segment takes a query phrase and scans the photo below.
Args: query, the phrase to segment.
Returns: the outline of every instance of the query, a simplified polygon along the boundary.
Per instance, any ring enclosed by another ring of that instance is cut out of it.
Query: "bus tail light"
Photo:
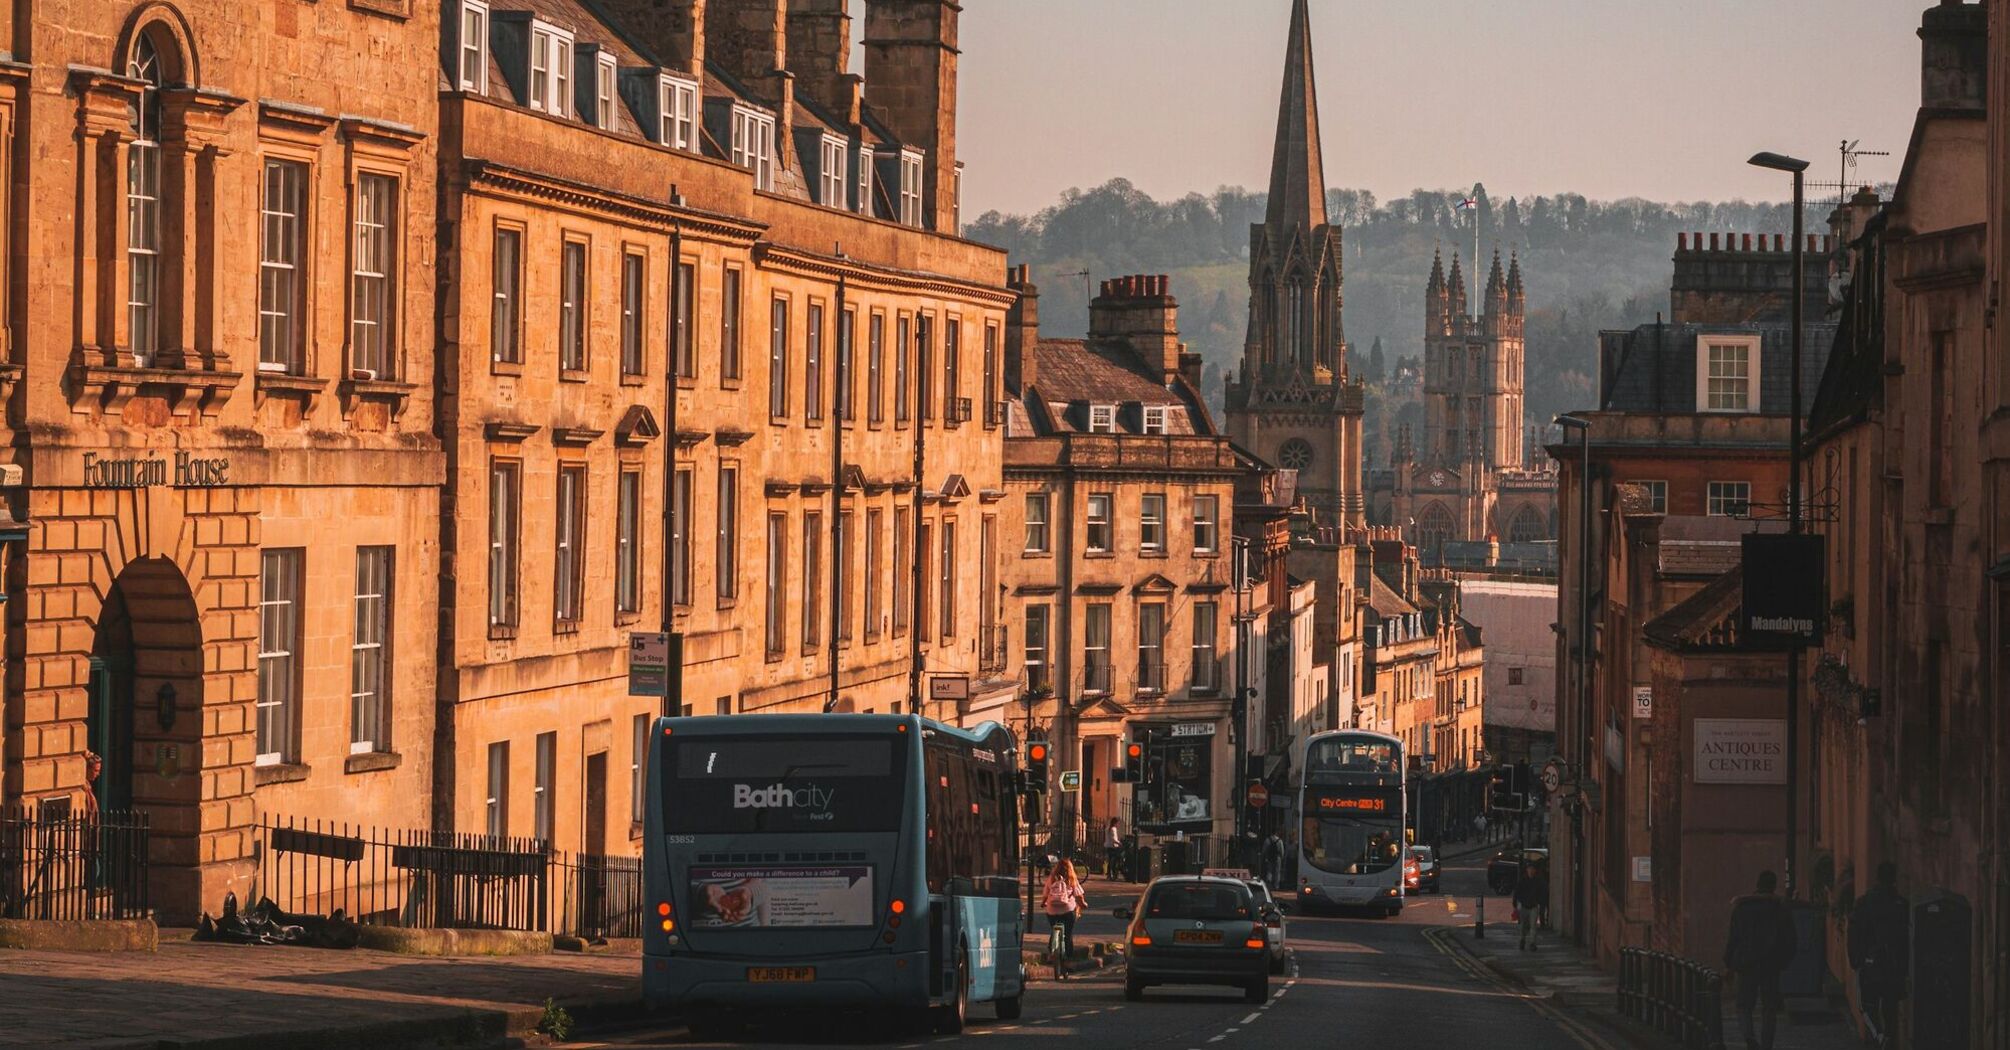
[[[656,909],[660,919],[660,929],[667,933],[675,930],[674,911],[672,905],[667,900],[658,902]]]

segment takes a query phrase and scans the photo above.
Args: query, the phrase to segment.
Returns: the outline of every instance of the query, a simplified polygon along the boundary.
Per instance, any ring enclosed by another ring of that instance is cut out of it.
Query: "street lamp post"
[[[1575,638],[1578,710],[1577,775],[1580,786],[1589,778],[1594,745],[1592,724],[1592,689],[1589,664],[1590,652],[1591,610],[1589,582],[1591,567],[1590,539],[1591,493],[1589,435],[1590,421],[1583,417],[1566,414],[1554,417],[1555,424],[1578,432],[1580,449],[1579,511],[1578,625]],[[1581,815],[1571,822],[1572,845],[1573,933],[1582,942],[1587,904],[1584,823]]]
[[[1792,272],[1791,329],[1789,531],[1797,535],[1805,529],[1802,502],[1802,375],[1805,281],[1804,174],[1810,162],[1777,153],[1760,152],[1748,159],[1750,165],[1791,174],[1793,199],[1791,258]],[[1792,899],[1797,892],[1797,847],[1799,816],[1799,720],[1798,716],[1801,651],[1795,644],[1787,652],[1786,711],[1787,788],[1786,849],[1784,876],[1785,897]]]

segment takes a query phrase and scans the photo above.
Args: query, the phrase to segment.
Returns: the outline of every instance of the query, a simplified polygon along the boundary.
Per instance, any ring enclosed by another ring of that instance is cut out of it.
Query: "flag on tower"
[[[1457,202],[1455,210],[1463,210],[1476,209],[1478,205],[1477,197],[1466,197]]]

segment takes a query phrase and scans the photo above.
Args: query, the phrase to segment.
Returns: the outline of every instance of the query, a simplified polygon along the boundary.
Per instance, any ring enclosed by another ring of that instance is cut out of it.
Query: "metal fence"
[[[114,811],[74,816],[23,807],[0,810],[0,918],[77,921],[144,918],[150,914],[148,871],[149,828],[145,813]]]
[[[548,930],[552,855],[541,840],[364,827],[335,822],[282,819],[259,825],[259,868],[251,899],[269,898],[286,913],[326,915],[339,911],[360,923],[421,928],[469,928],[538,931]]]
[[[1723,1050],[1723,980],[1720,974],[1690,960],[1667,953],[1627,947],[1621,951],[1617,1006],[1622,1016],[1644,1023],[1696,1050]]]
[[[551,849],[543,840],[362,827],[333,822],[280,819],[259,826],[260,865],[251,900],[268,896],[283,912],[326,916],[338,910],[360,923],[417,928],[495,929],[577,935],[588,939],[640,937],[644,915],[641,859],[633,857],[572,854]]]

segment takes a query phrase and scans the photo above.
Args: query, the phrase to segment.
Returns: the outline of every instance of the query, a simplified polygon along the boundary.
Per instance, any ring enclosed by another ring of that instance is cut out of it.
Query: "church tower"
[[[1491,473],[1524,469],[1523,414],[1524,338],[1526,299],[1518,258],[1511,256],[1505,271],[1496,251],[1476,315],[1468,314],[1465,282],[1460,259],[1454,255],[1449,280],[1444,277],[1441,258],[1435,258],[1425,293],[1425,369],[1426,461],[1457,471],[1476,469]]]
[[[1237,442],[1279,466],[1297,470],[1299,491],[1319,510],[1350,526],[1364,526],[1366,504],[1362,482],[1363,385],[1350,376],[1342,320],[1342,233],[1328,218],[1307,0],[1293,0],[1265,222],[1252,228],[1249,319],[1241,368],[1227,383],[1226,404],[1230,432]]]

